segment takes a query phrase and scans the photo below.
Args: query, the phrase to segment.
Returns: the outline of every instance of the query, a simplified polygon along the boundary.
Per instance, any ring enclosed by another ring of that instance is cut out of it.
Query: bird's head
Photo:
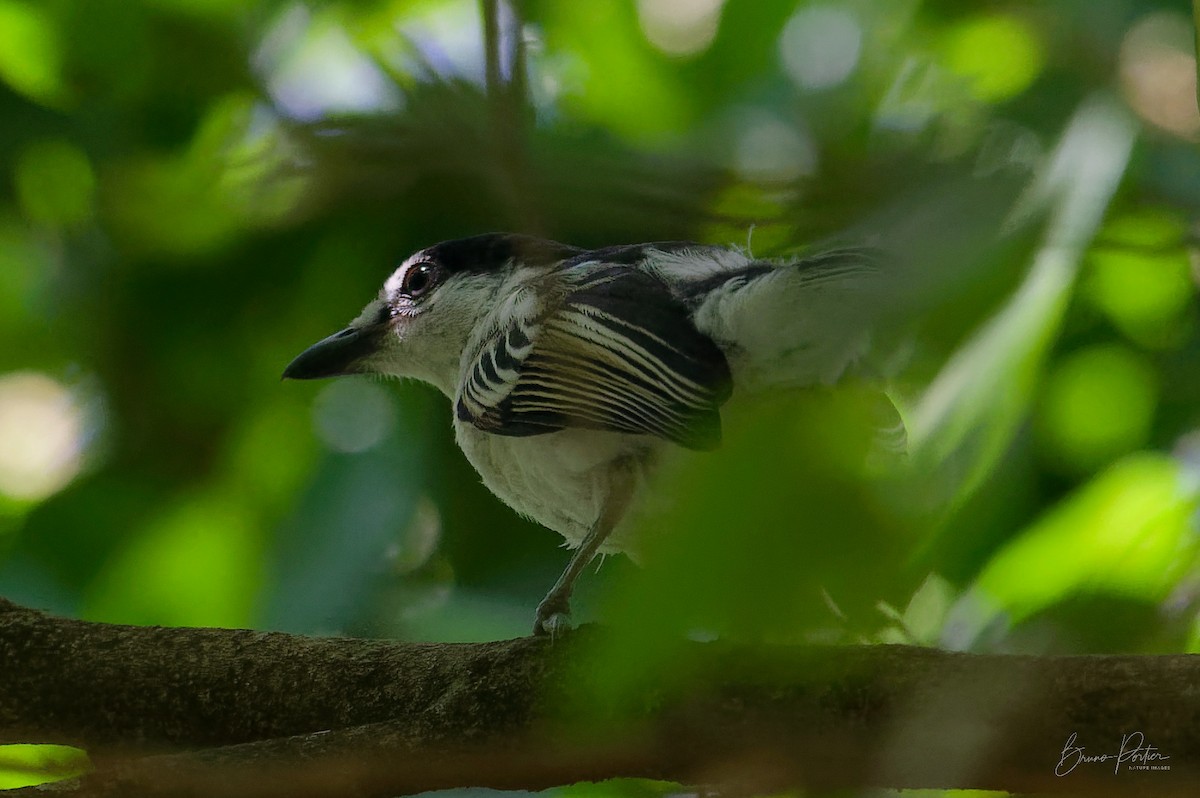
[[[376,298],[345,328],[311,346],[294,359],[284,371],[283,378],[310,379],[356,374],[374,374],[416,378],[430,383],[452,396],[461,358],[472,333],[496,306],[499,292],[524,268],[539,270],[551,267],[579,251],[558,243],[525,236],[495,233],[440,243],[411,255],[388,277]]]

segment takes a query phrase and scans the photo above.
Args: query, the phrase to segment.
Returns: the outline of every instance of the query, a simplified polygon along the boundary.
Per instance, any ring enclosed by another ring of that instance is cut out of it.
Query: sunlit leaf
[[[1156,376],[1150,364],[1132,350],[1118,346],[1096,346],[1072,354],[1054,367],[1048,376],[1041,398],[1038,417],[1040,438],[1053,458],[1073,470],[1086,470],[1097,466],[1114,457],[1139,448],[1147,442],[1157,399]]]
[[[0,790],[6,790],[63,780],[85,774],[93,768],[86,753],[80,749],[61,745],[0,744]]]
[[[901,618],[904,628],[911,637],[911,641],[929,646],[936,642],[954,598],[954,590],[948,582],[935,574],[931,574],[913,595]]]
[[[1143,454],[1119,462],[1043,516],[994,556],[975,584],[973,593],[1012,621],[1018,621],[1072,595],[1082,593],[1106,593],[1160,602],[1180,579],[1195,567],[1199,542],[1192,527],[1200,498],[1195,479],[1177,462],[1165,456]]]
[[[1083,286],[1087,297],[1129,337],[1144,346],[1162,346],[1178,340],[1183,331],[1185,313],[1194,300],[1196,290],[1191,278],[1188,254],[1183,245],[1185,234],[1183,221],[1168,211],[1160,209],[1121,215],[1105,226],[1101,233],[1101,241],[1088,255],[1088,271]]]
[[[244,508],[232,497],[214,494],[180,502],[151,523],[101,572],[87,599],[84,616],[110,622],[183,626],[245,627],[251,624],[254,602],[263,581],[261,556],[262,534]]]
[[[776,196],[764,188],[745,183],[735,183],[722,191],[713,201],[713,215],[719,220],[708,225],[701,237],[704,242],[720,245],[744,247],[749,254],[761,256],[774,255],[790,242],[791,226],[783,217],[785,205],[782,197]]]
[[[16,90],[39,102],[49,105],[57,105],[63,101],[65,92],[62,76],[63,53],[59,33],[45,6],[20,0],[0,0],[0,78]]]
[[[971,90],[976,96],[985,101],[997,101],[1006,99],[1025,91],[1042,70],[1045,59],[1044,46],[1037,32],[1029,22],[1015,15],[1001,14],[988,14],[970,18],[956,25],[947,32],[944,43],[945,61],[950,70],[967,79]]]

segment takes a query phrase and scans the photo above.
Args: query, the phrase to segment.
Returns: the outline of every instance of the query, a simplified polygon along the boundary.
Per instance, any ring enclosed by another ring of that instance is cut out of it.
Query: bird
[[[516,233],[490,233],[438,243],[406,257],[385,281],[377,296],[343,329],[303,350],[282,372],[285,379],[312,379],[358,374],[411,378],[431,384],[452,402],[455,440],[488,489],[513,510],[562,535],[573,552],[561,575],[537,607],[533,633],[552,635],[569,626],[570,600],[579,573],[599,554],[638,551],[632,511],[653,489],[652,477],[669,449],[709,452],[721,444],[723,405],[771,389],[831,385],[855,372],[872,347],[871,308],[880,302],[880,257],[868,247],[839,247],[787,259],[758,259],[742,248],[673,240],[587,249]]]

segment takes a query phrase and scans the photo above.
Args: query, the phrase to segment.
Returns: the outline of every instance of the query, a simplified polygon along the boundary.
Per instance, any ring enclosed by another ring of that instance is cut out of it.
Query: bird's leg
[[[636,466],[630,460],[621,460],[610,469],[610,488],[599,515],[553,586],[537,607],[533,634],[538,635],[553,635],[568,628],[567,616],[570,612],[569,602],[576,581],[582,571],[594,558],[599,548],[619,523],[627,510],[636,480]]]

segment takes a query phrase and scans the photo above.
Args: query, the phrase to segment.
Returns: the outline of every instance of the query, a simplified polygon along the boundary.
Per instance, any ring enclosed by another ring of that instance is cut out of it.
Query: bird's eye
[[[414,299],[426,294],[436,283],[437,269],[435,265],[427,262],[414,264],[405,273],[401,285],[401,292]]]

